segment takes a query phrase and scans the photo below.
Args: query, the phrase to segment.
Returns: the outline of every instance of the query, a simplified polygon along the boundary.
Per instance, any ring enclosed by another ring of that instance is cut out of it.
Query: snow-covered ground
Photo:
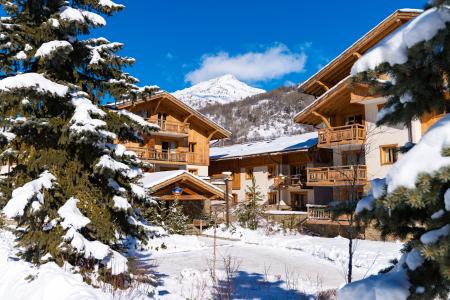
[[[211,228],[203,233],[208,236],[191,236],[171,235],[152,239],[141,253],[151,272],[156,274],[159,279],[156,295],[156,299],[209,299],[215,288],[226,283],[225,261],[228,257],[234,275],[232,293],[234,299],[307,299],[319,291],[338,288],[345,283],[345,272],[347,260],[347,240],[341,237],[333,238],[314,237],[297,234],[283,234],[280,230],[267,235],[265,230],[252,231],[238,227],[228,230],[221,227],[216,230],[216,272],[217,284],[212,280],[214,239],[209,236],[214,234]],[[7,230],[0,230],[0,299],[36,299],[40,300],[81,299],[147,299],[138,290],[112,294],[107,288],[97,289],[84,283],[80,275],[74,275],[69,266],[62,268],[51,262],[38,267],[19,259],[16,254],[14,235]],[[389,260],[400,257],[401,243],[395,243],[367,241],[356,241],[354,278],[359,279],[375,273],[389,265]]]
[[[318,291],[337,288],[345,283],[346,257],[348,240],[340,237],[334,238],[323,238],[292,234],[274,233],[268,236],[263,230],[253,231],[237,227],[232,232],[218,229],[216,234],[222,239],[217,239],[216,256],[217,277],[222,284],[225,282],[224,259],[230,258],[236,272],[233,282],[233,299],[306,299]],[[152,249],[156,251],[152,255],[161,284],[158,288],[157,299],[208,299],[215,286],[211,278],[213,250],[213,238],[204,236],[172,236],[152,241]],[[354,278],[359,279],[375,273],[389,265],[389,260],[400,257],[401,243],[366,241],[356,240]],[[211,236],[214,232],[210,229],[203,233]],[[162,248],[157,245],[165,244]]]

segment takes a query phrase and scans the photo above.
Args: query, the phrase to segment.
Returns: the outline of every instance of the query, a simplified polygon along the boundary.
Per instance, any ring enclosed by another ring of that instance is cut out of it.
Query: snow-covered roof
[[[420,9],[403,8],[405,9],[399,9],[387,17],[360,38],[327,64],[306,80],[298,85],[299,89],[305,90],[309,93],[312,84],[316,81],[320,81],[327,82],[327,78],[322,78],[328,73],[334,76],[335,68],[344,62],[344,58],[353,57],[355,53],[362,54],[367,50],[368,45],[370,45],[370,40],[377,39],[381,34],[393,32],[391,30],[401,26],[405,22],[424,11]],[[397,22],[402,19],[402,22]]]
[[[355,75],[360,72],[366,71],[386,62],[391,65],[400,64],[404,64],[408,59],[408,49],[421,42],[430,40],[436,35],[438,31],[446,27],[446,23],[450,21],[450,9],[445,6],[440,8],[433,8],[426,11],[416,18],[408,22],[386,37],[379,43],[369,51],[362,56],[352,67],[351,74]]]
[[[213,160],[235,158],[239,157],[256,155],[266,153],[288,152],[308,149],[316,145],[318,140],[317,136],[317,132],[304,133],[304,134],[280,137],[272,140],[240,144],[222,147],[212,147],[210,150],[210,158]]]
[[[144,188],[149,189],[153,188],[163,183],[171,180],[181,176],[187,176],[191,178],[196,181],[200,181],[207,186],[212,189],[221,194],[223,194],[223,190],[214,185],[191,173],[185,170],[174,170],[170,171],[164,171],[148,173],[145,173],[140,180],[140,182]]]

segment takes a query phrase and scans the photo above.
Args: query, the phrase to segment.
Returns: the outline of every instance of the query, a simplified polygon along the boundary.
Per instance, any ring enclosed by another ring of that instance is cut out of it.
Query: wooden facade
[[[117,109],[126,109],[142,117],[152,123],[159,125],[160,130],[144,137],[144,144],[132,143],[125,144],[127,149],[135,151],[140,158],[151,163],[156,167],[155,171],[159,171],[175,169],[188,165],[205,166],[209,166],[209,144],[211,140],[228,138],[231,133],[210,120],[198,112],[166,92],[160,92],[148,98],[133,102],[117,103]]]

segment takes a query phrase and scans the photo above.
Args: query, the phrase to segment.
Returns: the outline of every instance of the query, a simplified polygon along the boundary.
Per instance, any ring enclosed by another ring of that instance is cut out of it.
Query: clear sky
[[[168,91],[173,91],[189,86],[193,83],[221,75],[223,73],[232,73],[240,79],[252,85],[269,90],[285,84],[299,83],[314,73],[383,19],[399,8],[423,8],[425,0],[327,0],[317,1],[295,0],[229,0],[225,1],[209,0],[114,0],[126,5],[126,9],[109,19],[106,27],[92,32],[96,36],[104,36],[110,40],[125,43],[125,47],[121,54],[135,57],[138,62],[128,71],[140,79],[142,85],[155,84]]]

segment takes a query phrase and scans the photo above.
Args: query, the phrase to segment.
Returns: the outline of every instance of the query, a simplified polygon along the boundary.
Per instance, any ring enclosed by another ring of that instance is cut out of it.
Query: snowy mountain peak
[[[228,74],[212,79],[193,85],[192,87],[177,91],[171,94],[191,106],[197,109],[202,108],[210,104],[214,104],[219,103],[223,104],[238,101],[244,98],[265,92],[265,90],[252,87],[240,81],[232,74]]]

